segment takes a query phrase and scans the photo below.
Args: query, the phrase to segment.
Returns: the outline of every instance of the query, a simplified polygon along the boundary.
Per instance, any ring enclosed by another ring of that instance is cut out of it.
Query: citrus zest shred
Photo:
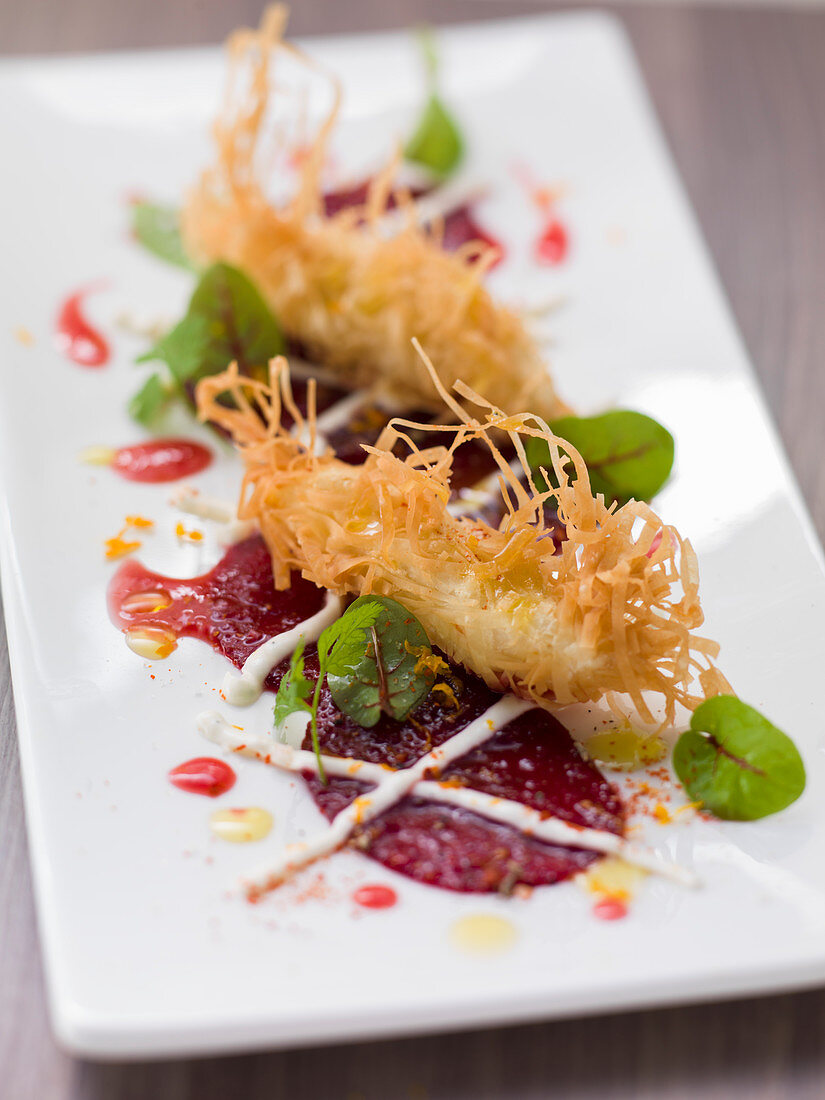
[[[413,670],[415,675],[419,676],[428,671],[436,674],[440,671],[449,671],[449,665],[426,645],[413,646],[405,639],[405,648],[408,653],[417,657],[416,663]]]
[[[104,541],[105,553],[105,557],[109,560],[114,560],[127,555],[135,551],[142,545],[140,541],[136,540],[129,541],[124,540],[123,536],[129,528],[125,526],[117,535]]]
[[[657,822],[662,825],[671,823],[673,819],[672,815],[664,805],[660,802],[655,805],[653,809],[653,815]]]
[[[448,703],[456,710],[460,710],[460,705],[453,689],[448,683],[442,681],[434,683],[430,692],[438,692],[444,695]]]
[[[154,521],[138,515],[127,515],[124,520],[124,525],[115,537],[104,540],[105,556],[108,560],[114,560],[127,555],[140,548],[142,544],[139,540],[126,540],[124,537],[130,529],[150,528],[154,527]]]
[[[190,530],[186,529],[182,522],[177,522],[175,529],[175,533],[177,538],[182,541],[201,542],[204,537],[202,532],[194,529]]]

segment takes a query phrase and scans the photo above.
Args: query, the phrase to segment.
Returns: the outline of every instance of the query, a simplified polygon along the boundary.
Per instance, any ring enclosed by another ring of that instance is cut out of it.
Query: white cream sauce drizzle
[[[288,846],[276,863],[252,873],[245,881],[247,891],[254,895],[272,888],[302,868],[331,853],[344,844],[355,827],[380,815],[410,792],[438,802],[460,806],[493,820],[512,826],[543,841],[617,855],[634,864],[688,886],[695,886],[698,880],[691,872],[662,858],[658,854],[606,831],[576,827],[558,818],[546,817],[516,801],[495,797],[467,788],[457,788],[423,778],[428,769],[441,769],[486,741],[501,727],[534,705],[508,695],[446,742],[405,769],[397,771],[358,760],[325,756],[321,758],[328,773],[375,783],[375,788],[359,796],[323,831],[306,843]],[[197,721],[202,735],[225,748],[252,756],[287,771],[319,771],[315,754],[265,739],[241,736],[218,713],[206,711]]]
[[[340,617],[344,608],[342,598],[327,591],[324,605],[316,614],[289,630],[267,640],[251,653],[239,672],[235,670],[228,671],[222,684],[222,693],[227,702],[235,706],[249,706],[260,697],[266,677],[283,660],[291,655],[300,641],[309,642],[316,641],[327,626]]]
[[[280,858],[271,865],[253,873],[244,880],[247,892],[253,895],[273,888],[293,873],[338,849],[347,839],[356,826],[374,819],[405,796],[424,776],[428,770],[440,769],[467,753],[491,737],[499,726],[505,724],[532,707],[531,703],[507,695],[443,744],[420,758],[408,768],[390,772],[373,790],[359,796],[335,817],[327,828],[309,841],[287,846]]]
[[[227,502],[211,496],[205,495],[187,486],[171,501],[181,512],[222,525],[217,539],[222,546],[228,546],[247,538],[257,530],[257,525],[252,521],[238,519],[235,507]]]
[[[641,845],[633,843],[608,831],[576,826],[556,817],[546,816],[515,800],[506,799],[464,787],[454,787],[437,781],[421,779],[407,792],[438,803],[460,806],[490,820],[515,827],[525,834],[546,842],[617,855],[628,862],[686,886],[698,886],[698,879],[693,873]],[[270,737],[250,737],[232,726],[217,712],[204,712],[198,719],[198,730],[209,740],[227,750],[255,758],[285,771],[318,773],[318,763],[314,753],[272,741]],[[389,774],[397,774],[387,766],[347,758],[321,755],[326,774],[377,784],[383,783]]]

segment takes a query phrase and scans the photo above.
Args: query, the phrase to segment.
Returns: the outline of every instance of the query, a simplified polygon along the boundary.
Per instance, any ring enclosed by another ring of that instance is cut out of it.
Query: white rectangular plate
[[[238,784],[220,803],[269,806],[277,826],[256,848],[210,841],[207,821],[216,804],[175,791],[165,779],[167,768],[208,751],[194,729],[194,716],[214,699],[225,663],[203,645],[190,641],[151,669],[128,651],[106,615],[102,543],[131,511],[158,522],[140,554],[150,569],[193,574],[215,559],[215,545],[179,547],[167,489],[129,484],[76,461],[82,447],[137,439],[124,407],[140,376],[131,363],[144,344],[113,329],[119,311],[175,319],[192,287],[189,278],[142,253],[127,236],[125,196],[137,190],[174,202],[210,155],[207,132],[223,82],[223,57],[217,50],[7,63],[0,73],[0,132],[7,150],[2,288],[2,562],[32,854],[55,1025],[60,1040],[79,1053],[110,1056],[211,1052],[478,1025],[794,987],[825,980],[825,808],[820,703],[825,586],[820,552],[663,145],[622,33],[606,16],[578,14],[451,30],[443,35],[446,91],[466,125],[472,172],[493,184],[483,218],[507,243],[510,258],[494,275],[496,293],[513,301],[565,300],[553,319],[552,366],[563,394],[582,410],[619,405],[646,410],[671,427],[678,444],[677,469],[657,507],[692,539],[700,557],[708,634],[722,642],[722,666],[739,692],[794,737],[805,755],[810,780],[804,798],[782,815],[753,824],[689,823],[655,828],[650,841],[703,877],[699,891],[648,879],[624,922],[596,922],[587,895],[574,884],[537,890],[529,901],[457,895],[395,879],[401,902],[391,911],[355,914],[349,896],[355,883],[390,880],[390,873],[350,852],[324,865],[323,896],[304,898],[290,885],[254,908],[230,892],[238,874],[320,820],[301,785],[252,761],[237,760]],[[417,57],[406,34],[316,41],[311,52],[343,77],[347,95],[338,153],[345,166],[364,167],[410,125],[421,93]],[[54,348],[51,334],[57,304],[71,288],[103,277],[109,286],[88,300],[94,319],[113,334],[114,361],[100,372],[75,367]],[[536,269],[529,256],[538,218],[511,169],[526,161],[539,181],[565,184],[562,210],[574,236],[571,259],[559,269]],[[450,946],[449,929],[460,915],[479,912],[507,915],[520,933],[511,951],[479,960]],[[196,482],[204,490],[234,498],[240,471],[230,452]],[[267,701],[240,720],[258,730],[270,722]],[[33,347],[12,337],[18,325],[35,335]]]

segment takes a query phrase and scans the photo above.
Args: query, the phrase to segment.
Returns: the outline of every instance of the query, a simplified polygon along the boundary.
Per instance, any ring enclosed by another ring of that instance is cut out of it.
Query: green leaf
[[[362,635],[362,631],[376,619],[377,612],[361,607],[350,615],[351,608],[340,618],[328,626],[320,635],[317,645],[319,669],[311,702],[309,708],[311,719],[311,736],[313,747],[318,763],[320,780],[326,785],[326,780],[320,748],[317,724],[317,717],[321,688],[326,677],[332,653],[338,643],[342,645],[342,656],[346,656],[347,651]]]
[[[175,208],[142,201],[134,204],[132,208],[132,228],[135,238],[147,249],[166,262],[190,270],[194,270],[194,266],[187,255],[183,246],[179,224],[179,211]]]
[[[426,633],[417,619],[398,602],[389,598],[366,596],[355,600],[341,621],[351,615],[360,617],[358,625],[337,641],[330,654],[327,672],[327,681],[337,706],[365,728],[374,727],[384,712],[399,721],[403,720],[430,691],[435,678],[431,670],[416,671],[421,647],[430,648]],[[373,619],[360,621],[366,612]]]
[[[693,714],[689,730],[681,736],[674,749],[673,762],[677,774],[689,795],[717,817],[729,820],[753,820],[778,812],[793,803],[804,791],[806,780],[804,764],[794,743],[756,710],[732,695],[720,695],[703,702]]]
[[[130,415],[137,421],[148,428],[154,422],[168,401],[170,394],[160,375],[154,372],[145,382],[139,391],[132,396],[128,407]]]
[[[455,170],[463,157],[464,147],[463,139],[459,128],[437,91],[438,60],[434,36],[431,29],[424,27],[417,33],[425,68],[428,96],[415,129],[403,152],[407,160],[420,164],[439,177],[445,178]]]
[[[459,128],[439,96],[434,93],[429,98],[415,130],[404,150],[406,160],[422,165],[441,178],[447,177],[456,169],[462,158],[464,149],[463,141]]]
[[[213,372],[208,370],[202,372],[202,368],[209,355],[210,327],[208,320],[202,315],[189,313],[172,329],[158,340],[149,351],[138,357],[137,362],[161,361],[166,364],[175,383],[181,387],[189,380],[194,380]],[[225,369],[227,362],[219,369]]]
[[[348,668],[358,663],[366,647],[366,633],[374,624],[381,610],[379,600],[367,597],[362,597],[353,602],[341,617],[327,627],[321,635],[318,644],[319,655],[325,674],[330,671],[338,675],[346,675]]]
[[[309,712],[311,737],[322,783],[326,783],[318,734],[317,719],[321,688],[326,679],[337,706],[365,728],[374,727],[383,711],[401,721],[428,694],[436,676],[430,668],[416,672],[423,651],[429,654],[429,644],[426,633],[417,619],[400,604],[389,598],[365,596],[354,601],[342,616],[323,631],[317,643],[319,672],[313,689],[303,672],[303,641],[293,654],[289,670],[279,686],[275,707],[275,720],[278,725],[295,710],[304,709]],[[306,703],[311,690],[312,700]]]
[[[179,396],[191,402],[191,390],[200,379],[223,371],[234,359],[243,375],[264,379],[269,359],[284,352],[284,340],[277,322],[255,286],[242,272],[224,263],[216,263],[202,275],[191,298],[185,317],[137,361],[142,362],[159,360],[165,363]]]
[[[304,674],[304,642],[302,638],[292,655],[289,669],[282,678],[277,691],[273,713],[276,727],[280,727],[291,714],[301,711],[311,713],[312,709],[309,700],[313,692],[313,685]]]
[[[550,427],[554,433],[570,443],[581,455],[588,468],[594,494],[601,493],[607,502],[616,501],[621,505],[631,499],[649,500],[660,490],[670,475],[674,456],[674,441],[667,429],[650,417],[634,411],[616,410],[592,417],[563,417],[551,422]],[[552,476],[549,447],[543,439],[531,438],[526,443],[527,457],[538,487],[543,490],[548,486],[540,472],[541,466]]]

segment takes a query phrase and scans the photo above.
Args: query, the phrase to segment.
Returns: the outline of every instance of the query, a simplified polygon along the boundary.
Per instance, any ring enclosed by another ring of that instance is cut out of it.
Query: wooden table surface
[[[72,1059],[54,1046],[46,1014],[26,847],[12,701],[4,639],[0,638],[0,1096],[5,1100],[211,1100],[230,1096],[250,1100],[523,1100],[543,1098],[686,1097],[726,1100],[825,1097],[825,992],[444,1036],[240,1057],[160,1063],[99,1065]],[[660,117],[821,537],[825,534],[825,369],[825,15],[810,11],[667,7],[622,6],[615,9],[628,28]],[[120,0],[46,0],[0,5],[0,50],[10,54],[219,41],[236,22],[256,20],[260,6],[250,0],[169,0],[149,6]],[[449,0],[303,0],[295,5],[295,33],[402,26],[421,21],[459,21],[543,10],[548,5]]]

